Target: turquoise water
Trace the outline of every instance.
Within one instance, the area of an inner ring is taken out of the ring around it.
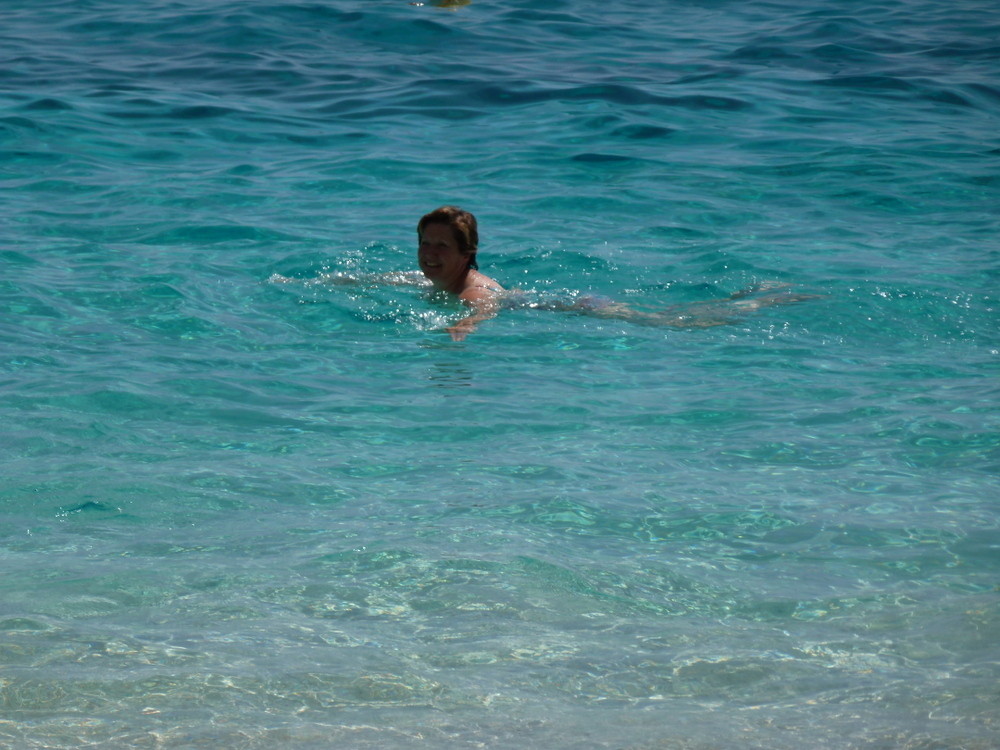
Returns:
[[[0,159],[3,181],[0,317],[0,746],[15,748],[922,748],[993,748],[1000,742],[998,283],[1000,276],[1000,13],[993,2],[632,2],[471,3],[453,8],[380,2],[9,0],[0,29]],[[781,282],[820,298],[740,316],[726,326],[678,331],[543,309],[508,310],[460,343],[441,330],[463,312],[408,288],[317,284],[322,275],[414,269],[416,218],[447,201],[480,217],[482,271],[539,297],[599,294],[645,309],[705,302],[756,283]]]

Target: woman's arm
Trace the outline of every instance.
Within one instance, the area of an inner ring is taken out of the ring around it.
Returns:
[[[460,298],[471,310],[471,314],[461,319],[446,329],[453,341],[462,341],[470,333],[474,332],[479,323],[492,318],[496,316],[500,308],[500,297],[503,291],[502,289],[489,287],[471,287],[461,293]]]
[[[314,278],[304,279],[288,277],[275,273],[268,279],[272,283],[286,284],[293,283],[301,283],[308,286],[323,285],[376,286],[388,285],[393,286],[405,286],[428,287],[431,283],[418,271],[399,271],[383,273],[361,273],[355,274],[344,272],[339,272],[322,274]]]
[[[396,272],[354,274],[342,272],[323,274],[316,278],[312,283],[340,285],[393,286],[408,286],[425,287],[430,286],[430,282],[418,271],[394,271]]]

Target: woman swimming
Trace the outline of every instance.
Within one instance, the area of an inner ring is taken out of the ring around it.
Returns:
[[[418,243],[417,260],[420,271],[378,274],[363,278],[340,274],[326,275],[317,280],[322,283],[349,284],[371,282],[377,284],[430,286],[437,292],[459,300],[470,310],[469,314],[445,328],[454,341],[461,341],[482,322],[496,316],[502,308],[524,308],[556,310],[606,319],[622,320],[641,325],[686,328],[710,327],[730,323],[740,315],[766,307],[812,299],[815,295],[780,292],[788,284],[763,284],[740,291],[727,298],[678,306],[656,311],[643,311],[602,296],[586,295],[568,299],[535,298],[519,290],[507,290],[495,280],[478,271],[476,258],[478,250],[478,225],[473,214],[455,206],[442,206],[421,217],[417,226]],[[292,280],[276,275],[271,280],[285,283]]]

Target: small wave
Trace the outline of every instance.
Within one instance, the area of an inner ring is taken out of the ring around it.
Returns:
[[[41,110],[46,111],[69,110],[73,109],[72,105],[58,99],[45,97],[37,100],[23,106],[22,109],[27,110]]]
[[[571,156],[571,161],[587,163],[623,163],[637,161],[630,157],[616,154],[585,152]]]
[[[135,241],[145,244],[211,244],[236,241],[300,241],[301,237],[271,229],[244,225],[197,225],[171,228]]]
[[[180,119],[204,119],[220,117],[236,112],[237,110],[227,107],[204,105],[191,106],[176,108],[169,113],[169,116]]]
[[[873,93],[893,97],[901,95],[913,98],[928,100],[937,103],[965,107],[975,107],[974,103],[957,91],[949,88],[943,88],[926,79],[913,79],[902,76],[886,75],[842,75],[818,80],[813,83],[818,85],[838,88],[853,89],[860,93]]]
[[[14,116],[0,118],[0,126],[7,130],[24,129],[39,132],[44,131],[45,127],[40,123],[34,120],[24,117]]]
[[[7,150],[0,150],[0,162],[5,162],[8,164],[22,164],[26,163],[51,165],[52,164],[65,163],[68,159],[67,155],[45,151],[27,150]]]
[[[607,84],[548,87],[525,81],[515,81],[502,85],[453,79],[423,79],[409,85],[409,94],[398,99],[415,109],[451,108],[457,106],[467,108],[476,104],[484,110],[548,102],[583,102],[598,101],[621,105],[660,105],[690,109],[739,110],[753,107],[749,101],[729,96],[696,94],[676,96],[667,96],[654,93],[641,87],[621,84]]]
[[[618,127],[612,131],[612,135],[625,138],[632,140],[647,140],[663,138],[667,137],[677,132],[676,129],[667,127],[650,125],[633,124]]]

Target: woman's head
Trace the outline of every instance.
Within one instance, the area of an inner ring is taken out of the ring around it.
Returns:
[[[469,258],[469,267],[477,270],[476,255],[478,248],[478,231],[476,218],[470,213],[455,206],[442,206],[423,216],[418,223],[418,240],[423,237],[425,227],[431,224],[440,224],[449,227],[461,253]]]

